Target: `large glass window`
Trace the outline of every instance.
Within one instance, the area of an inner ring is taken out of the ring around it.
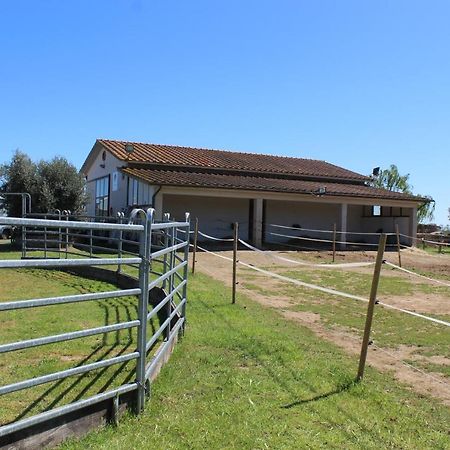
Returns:
[[[138,205],[139,185],[139,184],[138,180],[130,178],[129,180],[128,189],[128,205],[134,205],[132,206]]]
[[[95,201],[95,215],[100,216],[107,216],[109,212],[109,176],[105,176],[107,177],[100,178],[96,180]]]

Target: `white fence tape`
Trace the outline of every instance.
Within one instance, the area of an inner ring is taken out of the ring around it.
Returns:
[[[395,310],[414,316],[425,319],[429,321],[450,327],[450,323],[443,320],[438,319],[418,313],[408,310],[403,309],[392,305],[387,304],[383,302],[378,302],[378,304],[383,306],[384,307]]]
[[[187,233],[187,231],[183,230],[177,228],[177,232],[179,232],[185,234]],[[188,232],[190,234],[192,234],[195,232],[193,230]]]
[[[439,246],[450,246],[450,243],[445,242],[433,241],[418,237],[414,237],[400,233],[399,234],[399,235],[407,238],[416,240],[420,242],[423,242],[433,244]]]
[[[335,242],[337,244],[352,245],[371,246],[378,247],[378,243],[364,243],[348,241],[336,241],[325,239],[312,238],[306,237],[296,236],[286,235],[278,233],[269,232],[269,234],[276,236],[290,238],[290,239],[301,240],[311,241],[318,242],[331,243]],[[388,244],[391,245],[395,245],[393,244]]]
[[[198,234],[208,239],[210,239],[216,241],[228,242],[232,242],[235,240],[232,238],[219,238],[212,236],[209,235],[200,231],[198,231]]]
[[[395,264],[385,261],[385,264],[390,266],[396,269],[404,272],[417,277],[423,278],[428,280],[445,286],[450,287],[450,283],[428,277],[429,276],[422,275],[417,273],[401,267]]]
[[[239,242],[243,245],[252,250],[263,254],[269,257],[281,260],[287,262],[299,265],[312,267],[317,268],[333,269],[336,268],[347,268],[364,267],[371,266],[375,264],[375,262],[359,262],[349,263],[327,264],[317,264],[311,263],[304,261],[298,260],[294,260],[277,255],[272,252],[259,249],[244,241],[239,238]]]
[[[301,227],[293,227],[275,224],[268,224],[268,226],[270,226],[274,227],[294,230],[299,231],[321,232],[324,233],[334,233],[334,230],[312,229],[305,228]],[[364,235],[381,236],[382,233],[361,232],[345,231],[337,231],[336,229],[336,234],[343,234]],[[391,235],[395,235],[395,233],[384,233],[388,236]]]
[[[250,269],[271,277],[275,278],[300,286],[305,287],[341,297],[353,299],[367,303],[369,299],[333,289],[323,287],[291,278],[272,272],[260,268],[242,261],[238,261],[239,264]],[[439,324],[450,327],[450,323],[445,321],[404,309],[378,301],[378,304],[384,307],[427,320]],[[229,261],[233,261],[233,259],[205,249],[199,246],[197,247],[201,250],[214,255],[218,257]]]

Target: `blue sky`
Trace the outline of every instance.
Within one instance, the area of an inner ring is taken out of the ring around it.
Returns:
[[[447,224],[447,209],[450,203],[450,1],[247,0],[111,1],[12,1],[0,0],[0,163],[9,160],[17,147],[36,159],[64,155],[79,168],[97,137],[259,152],[322,159],[368,175],[373,167],[397,164],[401,173],[410,173],[415,192],[433,196],[437,202],[436,223]]]

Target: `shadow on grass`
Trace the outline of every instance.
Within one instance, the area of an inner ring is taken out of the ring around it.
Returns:
[[[14,245],[8,240],[0,240],[0,254],[3,253],[10,253],[16,251],[20,251],[20,247]]]
[[[33,411],[48,411],[59,405],[68,395],[72,395],[71,403],[81,399],[89,390],[94,394],[105,392],[120,376],[125,375],[121,384],[129,382],[135,375],[135,367],[127,370],[127,365],[131,362],[125,362],[120,364],[112,374],[108,375],[107,371],[112,366],[87,372],[75,377],[69,385],[64,387],[69,377],[61,379],[53,384],[13,419],[10,424],[23,418]],[[86,364],[102,361],[110,355],[116,357],[125,354],[133,346],[136,342],[132,328],[126,330],[103,334],[101,343],[93,349],[91,353],[82,359],[75,365],[70,367],[81,367]],[[137,312],[136,301],[124,299],[108,299],[103,301],[98,301],[97,305],[104,310],[104,326],[120,322],[131,321]],[[92,377],[87,384],[82,383]],[[109,340],[113,336],[112,342]]]
[[[220,318],[221,323],[225,324],[233,332],[242,336],[257,348],[262,356],[266,356],[276,360],[277,364],[285,370],[290,376],[283,378],[268,365],[265,360],[253,352],[249,352],[247,348],[242,348],[243,352],[256,361],[259,366],[263,368],[275,384],[290,395],[294,399],[291,403],[284,405],[278,405],[279,408],[288,410],[300,405],[313,404],[317,401],[330,398],[350,391],[357,384],[355,380],[351,380],[338,386],[333,390],[326,392],[320,392],[316,387],[299,377],[299,374],[294,371],[280,355],[274,355],[273,351],[260,339],[247,333],[230,322],[222,312],[224,307],[223,304],[211,305],[199,299],[199,303],[213,314]],[[382,447],[383,440],[356,415],[334,403],[326,411],[320,410],[320,413],[329,424],[338,428],[347,435],[351,441],[354,437],[353,433],[345,430],[339,421],[334,420],[332,410],[339,412],[339,416],[344,417],[355,424],[364,432],[370,435],[375,441],[379,441]],[[289,381],[301,384],[314,394],[312,397],[304,399],[298,399],[301,395],[289,385]],[[239,305],[227,305],[230,309]]]
[[[335,395],[348,391],[354,386],[356,382],[349,382],[336,389],[329,392],[317,395],[307,399],[295,401],[289,404],[281,406],[281,408],[288,409],[292,408],[296,406],[313,402],[328,398]]]

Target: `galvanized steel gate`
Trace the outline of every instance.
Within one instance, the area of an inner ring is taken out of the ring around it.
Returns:
[[[184,332],[186,317],[187,282],[190,222],[188,212],[182,222],[173,221],[165,214],[163,222],[157,223],[154,219],[154,209],[145,210],[139,209],[133,210],[127,222],[121,213],[116,218],[72,217],[69,212],[41,215],[46,218],[12,218],[0,217],[0,223],[20,228],[22,239],[22,259],[12,260],[0,260],[0,268],[52,268],[61,269],[100,266],[111,266],[122,276],[133,269],[139,273],[133,288],[48,298],[33,299],[0,303],[0,312],[90,301],[102,301],[119,297],[134,296],[138,297],[137,320],[130,320],[109,325],[20,341],[0,345],[0,354],[24,349],[122,330],[137,328],[137,345],[135,350],[127,354],[0,386],[0,396],[91,371],[134,360],[136,361],[136,376],[134,381],[115,388],[0,427],[0,438],[111,398],[114,406],[118,407],[118,396],[135,390],[137,414],[143,410],[151,379],[169,353],[178,335]],[[164,321],[150,337],[146,326],[152,318],[163,313]],[[158,350],[151,358],[147,357],[148,352],[160,337],[165,337]],[[150,298],[157,289],[156,300]]]

